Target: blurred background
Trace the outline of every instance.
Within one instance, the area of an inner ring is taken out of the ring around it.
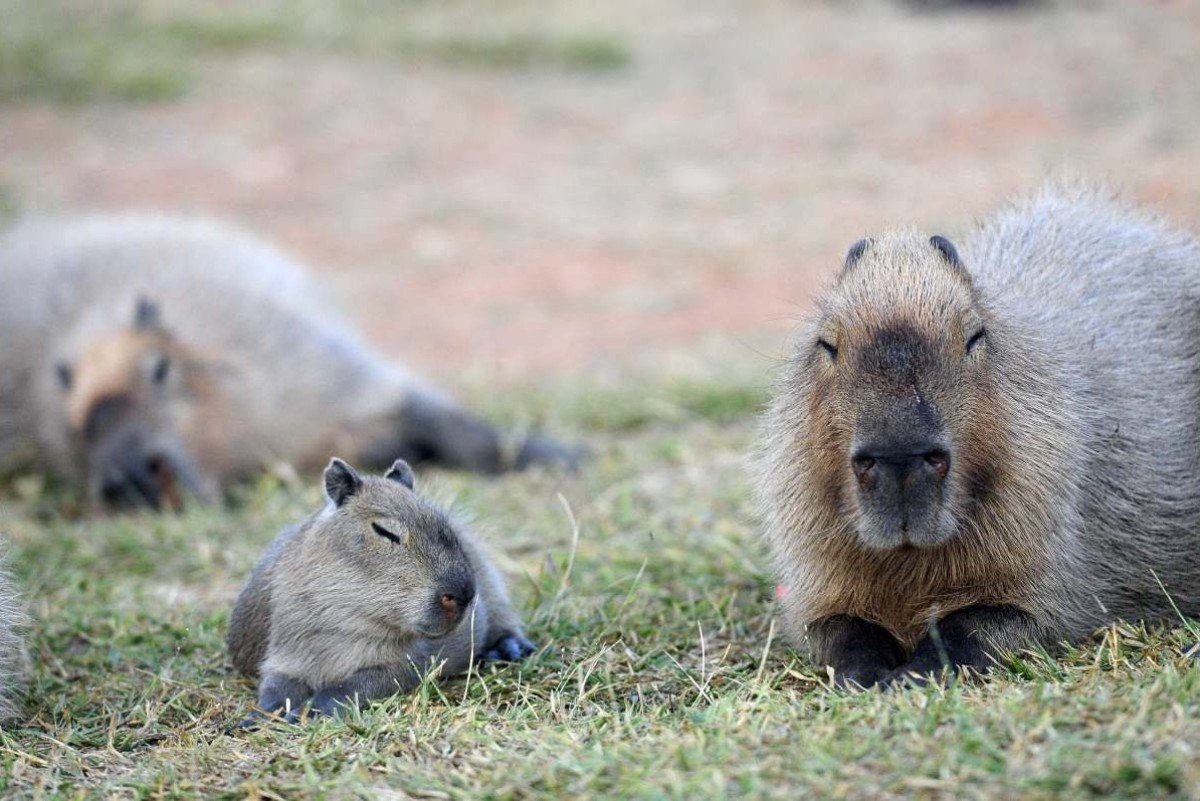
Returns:
[[[534,385],[544,380],[603,382],[657,374],[766,373],[794,321],[855,239],[892,223],[911,222],[955,237],[1007,197],[1062,172],[1103,180],[1186,226],[1200,230],[1200,3],[1104,0],[1015,4],[818,0],[405,1],[343,0],[0,0],[0,215],[137,208],[216,216],[272,239],[320,274],[344,311],[389,353],[448,385]]]

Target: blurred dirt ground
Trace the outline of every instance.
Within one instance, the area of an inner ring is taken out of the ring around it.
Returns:
[[[909,221],[955,236],[1004,198],[1061,172],[1104,180],[1185,225],[1200,229],[1200,2],[1051,2],[1022,11],[920,14],[893,2],[612,0],[604,2],[403,3],[388,18],[426,36],[498,32],[528,37],[601,36],[619,56],[597,69],[496,59],[402,58],[267,37],[261,45],[213,50],[198,57],[197,78],[179,98],[143,102],[107,98],[68,104],[37,97],[8,98],[0,107],[0,188],[24,212],[145,208],[216,215],[273,239],[324,275],[344,307],[384,349],[443,381],[531,382],[553,375],[593,379],[659,371],[763,370],[781,350],[791,321],[857,237],[890,224]],[[326,24],[319,13],[282,2],[201,4],[138,3],[144,13],[313,13],[306,30]],[[379,3],[338,4],[350,24],[370,29]],[[2,13],[11,22],[31,6],[5,0]]]

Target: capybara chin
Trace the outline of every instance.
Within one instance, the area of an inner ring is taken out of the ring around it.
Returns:
[[[41,467],[79,479],[95,503],[112,506],[175,507],[186,494],[211,499],[230,481],[281,462],[316,471],[333,451],[344,452],[368,466],[384,467],[397,458],[492,473],[540,462],[573,462],[579,452],[536,436],[508,446],[494,428],[383,356],[331,312],[326,295],[290,259],[255,239],[209,222],[144,216],[24,221],[0,239],[0,471]]]
[[[762,425],[757,481],[766,534],[783,586],[781,609],[786,633],[842,681],[867,686],[954,667],[987,670],[1001,652],[1074,640],[1114,619],[1165,620],[1200,609],[1200,246],[1155,219],[1124,208],[1097,190],[1053,186],[1002,212],[958,249],[944,238],[901,229],[853,245],[835,282],[806,321]]]

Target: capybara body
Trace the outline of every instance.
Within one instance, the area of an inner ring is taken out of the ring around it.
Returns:
[[[322,292],[287,257],[253,238],[207,221],[131,216],[24,222],[0,238],[0,470],[36,466],[83,479],[91,499],[121,505],[162,505],[176,500],[180,490],[211,498],[227,481],[276,463],[316,470],[336,451],[381,468],[397,457],[492,473],[538,461],[570,460],[571,452],[536,436],[508,450],[492,427],[465,412],[442,393],[381,356],[332,313]]]
[[[18,715],[17,696],[25,681],[27,657],[22,634],[25,618],[18,594],[7,570],[0,563],[0,725],[16,719]]]
[[[836,282],[806,322],[764,421],[758,480],[767,539],[781,574],[783,624],[790,637],[845,681],[868,685],[956,665],[985,670],[998,652],[1073,640],[1114,619],[1166,619],[1200,612],[1200,246],[1149,216],[1128,210],[1096,190],[1053,186],[999,214],[975,233],[959,254],[950,241],[902,229],[854,245]]]
[[[407,463],[398,460],[383,478],[363,476],[336,458],[324,472],[328,505],[302,523],[283,531],[261,558],[232,612],[227,640],[233,663],[241,673],[259,678],[259,707],[297,721],[307,703],[310,712],[329,714],[343,707],[413,689],[430,669],[440,664],[443,678],[464,672],[474,660],[519,660],[534,651],[506,594],[503,581],[482,547],[465,527],[414,492],[413,474]]]

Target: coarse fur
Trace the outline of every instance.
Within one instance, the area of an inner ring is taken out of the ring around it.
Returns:
[[[414,492],[412,471],[400,460],[382,478],[362,476],[336,458],[324,474],[329,504],[307,520],[284,531],[266,550],[237,601],[230,620],[228,644],[235,669],[260,680],[259,705],[265,712],[279,712],[296,721],[306,701],[318,713],[330,714],[338,707],[413,689],[431,668],[441,663],[442,678],[463,673],[471,663],[489,659],[516,661],[534,651],[507,596],[503,580],[483,548],[467,528]]]
[[[24,685],[27,671],[27,655],[22,634],[25,623],[25,617],[18,593],[7,570],[0,563],[0,726],[17,718],[19,713],[17,694]]]
[[[780,573],[783,626],[794,642],[808,645],[814,659],[857,683],[871,684],[952,664],[985,669],[999,652],[1071,641],[1114,619],[1163,620],[1200,614],[1200,357],[1200,248],[1194,240],[1094,189],[1053,184],[982,225],[958,255],[913,229],[887,232],[860,248],[806,322],[762,424],[757,481],[766,535]],[[927,478],[903,472],[890,495],[878,490],[880,463],[862,442],[873,438],[895,445]],[[945,454],[944,478],[913,455]]]
[[[93,500],[121,505],[169,505],[181,488],[211,499],[231,480],[280,462],[315,471],[336,451],[382,469],[397,457],[492,473],[541,461],[570,461],[578,454],[537,436],[508,447],[490,425],[462,410],[447,395],[386,360],[331,312],[327,297],[287,256],[248,236],[207,221],[145,216],[23,221],[0,238],[0,415],[0,469],[43,468],[81,479]]]

